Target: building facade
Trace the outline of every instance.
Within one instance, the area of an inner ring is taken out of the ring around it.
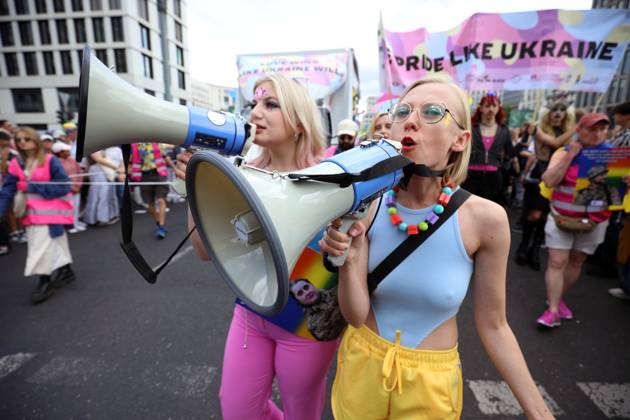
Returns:
[[[236,99],[237,93],[237,88],[228,87],[215,85],[194,79],[191,82],[191,104],[197,107],[219,111],[235,112]]]
[[[0,61],[0,118],[9,120],[18,125],[29,125],[41,130],[58,127],[57,110],[77,113],[79,77],[84,45],[90,45],[95,56],[122,78],[149,94],[183,104],[189,101],[189,81],[186,18],[186,1],[180,0],[0,0],[0,42],[2,46]]]

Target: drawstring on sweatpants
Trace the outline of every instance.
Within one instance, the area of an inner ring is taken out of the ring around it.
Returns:
[[[400,330],[396,330],[396,338],[395,345],[389,348],[385,356],[383,363],[383,368],[382,372],[383,376],[383,387],[387,392],[391,392],[397,385],[398,389],[398,393],[402,395],[402,374],[399,356],[400,352]],[[390,387],[387,383],[391,375],[394,364],[396,371]]]
[[[248,310],[244,310],[245,314],[245,331],[244,340],[242,348],[247,349],[248,330]]]

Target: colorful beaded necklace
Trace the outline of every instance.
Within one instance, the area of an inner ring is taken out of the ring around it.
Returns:
[[[446,206],[448,203],[453,192],[453,186],[444,186],[442,189],[437,201],[432,210],[425,218],[425,220],[417,224],[408,224],[399,216],[396,204],[396,194],[401,189],[397,186],[385,193],[385,203],[388,208],[388,214],[393,225],[396,226],[399,231],[408,233],[406,235],[417,235],[420,231],[425,231],[429,228],[429,224],[435,224],[438,220],[440,216],[444,211]]]

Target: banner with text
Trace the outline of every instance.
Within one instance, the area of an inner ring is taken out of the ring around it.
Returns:
[[[381,90],[400,94],[408,84],[432,72],[447,72],[459,86],[467,90],[505,90],[550,89],[603,92],[607,89],[623,55],[630,38],[630,11],[618,9],[595,9],[577,11],[555,10],[494,14],[475,14],[456,27],[446,32],[430,33],[424,28],[409,32],[395,32],[379,29]]]
[[[346,80],[348,69],[348,51],[322,51],[320,52],[311,52],[280,54],[252,55],[242,55],[237,57],[237,62],[239,77],[239,87],[244,98],[250,102],[253,97],[253,87],[257,79],[268,73],[281,73],[288,77],[296,80],[308,88],[310,95],[316,99],[325,98],[337,90]]]

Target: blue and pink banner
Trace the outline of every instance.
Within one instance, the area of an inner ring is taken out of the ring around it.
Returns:
[[[336,50],[338,51],[321,51],[279,54],[241,55],[237,57],[238,77],[241,95],[249,102],[253,97],[253,87],[257,79],[268,73],[281,73],[288,77],[292,78],[305,85],[314,99],[326,98],[341,87],[346,80],[348,72],[348,51]]]
[[[381,91],[400,94],[408,84],[432,72],[447,72],[457,84],[467,90],[498,90],[551,89],[602,92],[606,91],[621,60],[630,38],[630,11],[621,9],[594,9],[577,11],[551,10],[495,14],[475,14],[454,28],[446,32],[430,33],[424,28],[408,32],[392,32],[383,29],[379,31],[381,83]]]

